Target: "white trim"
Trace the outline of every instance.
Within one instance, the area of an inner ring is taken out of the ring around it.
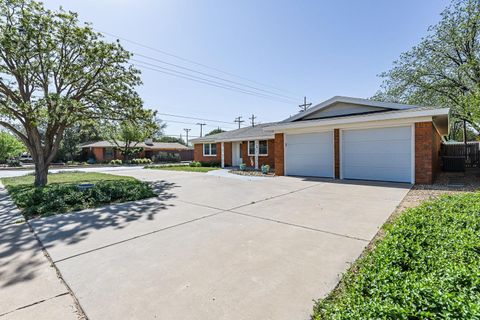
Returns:
[[[284,122],[289,122],[300,119],[311,114],[328,107],[333,104],[341,102],[342,103],[347,103],[374,107],[390,109],[399,110],[404,110],[408,109],[417,108],[421,106],[395,103],[377,101],[366,99],[350,97],[340,96],[335,96],[312,107],[305,112],[301,112],[284,120]]]
[[[252,142],[258,141],[258,145],[260,141],[266,141],[267,143],[267,153],[264,154],[258,153],[258,156],[263,156],[261,157],[268,156],[269,149],[268,144],[268,139],[261,139],[259,140],[251,140],[247,141],[247,156],[255,156],[255,153],[253,154],[250,153],[250,150],[249,143]]]
[[[339,179],[343,179],[343,158],[343,129],[339,129],[339,158],[340,156],[339,162],[339,166],[340,174]]]
[[[386,113],[377,113],[362,115],[323,119],[303,121],[283,123],[279,123],[275,125],[269,126],[264,128],[265,131],[272,131],[275,133],[284,132],[284,130],[306,128],[335,126],[338,128],[342,125],[350,125],[365,122],[365,125],[372,126],[372,124],[367,122],[387,121],[385,120],[399,121],[403,120],[408,123],[415,122],[432,121],[432,116],[447,115],[450,109],[448,108],[443,108],[441,109],[433,109],[413,111],[404,112],[402,111],[394,111]]]
[[[332,130],[332,136],[333,142],[332,140],[332,145],[333,151],[332,149],[333,160],[333,164],[332,168],[333,170],[332,177],[333,179],[337,178],[335,176],[335,130]]]
[[[415,173],[416,169],[415,156],[415,123],[411,125],[411,168],[411,183],[414,184],[415,184]]]
[[[221,142],[221,167],[224,168],[225,166],[225,161],[224,146],[224,142]]]
[[[211,154],[211,145],[216,145],[216,143],[202,143],[202,152],[204,157],[216,157],[217,155],[218,150],[217,149],[215,154]],[[210,150],[210,154],[205,154],[205,146],[206,144],[210,145],[209,152]]]
[[[255,158],[255,169],[258,170],[259,168],[259,140],[255,140],[254,142]]]
[[[275,138],[273,133],[272,135],[258,136],[253,136],[243,137],[233,138],[215,139],[211,139],[211,140],[199,138],[189,140],[194,144],[206,143],[225,142],[231,142],[255,140],[271,140]]]
[[[287,141],[286,136],[288,135],[284,134],[283,133],[284,146],[283,151],[284,155],[283,153],[284,170],[284,176],[287,176],[287,172],[286,159],[286,155]]]

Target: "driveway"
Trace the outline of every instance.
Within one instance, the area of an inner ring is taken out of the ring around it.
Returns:
[[[157,198],[36,220],[32,220],[32,226],[90,319],[308,319],[315,300],[324,296],[335,287],[341,275],[359,255],[409,190],[409,185],[381,183],[345,183],[288,177],[279,177],[250,181],[204,174],[140,169],[110,172],[154,182],[161,195]]]

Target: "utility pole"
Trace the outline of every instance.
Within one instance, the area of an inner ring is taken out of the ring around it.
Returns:
[[[189,143],[189,139],[188,134],[189,136],[189,131],[191,131],[191,129],[187,128],[182,129],[186,132],[186,143],[188,147]]]
[[[251,124],[253,128],[255,125],[255,119],[258,118],[254,116],[254,114],[252,114],[252,115],[249,119],[251,120]]]
[[[300,105],[299,106],[300,110],[301,108],[301,112],[305,112],[312,104],[313,103],[307,103],[307,99],[308,98],[304,97],[304,103]]]
[[[200,137],[203,137],[203,126],[207,125],[204,123],[197,123],[195,124],[200,126]]]
[[[235,118],[234,122],[238,123],[238,127],[240,130],[241,126],[241,122],[242,123],[246,121],[240,119],[242,119],[242,116],[239,116]]]

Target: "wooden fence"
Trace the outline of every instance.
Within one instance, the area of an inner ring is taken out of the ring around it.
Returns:
[[[450,143],[442,144],[441,147],[440,154],[442,158],[443,166],[444,171],[461,171],[467,168],[479,167],[480,153],[479,146],[479,142],[468,142],[466,146],[464,143]]]

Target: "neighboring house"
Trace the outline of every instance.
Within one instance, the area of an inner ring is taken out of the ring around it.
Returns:
[[[416,106],[375,101],[364,99],[336,96],[280,122],[235,130],[202,138],[193,139],[195,151],[194,160],[203,161],[210,159],[219,161],[223,166],[236,165],[240,161],[257,168],[263,163],[267,163],[274,167],[276,175],[324,177],[340,179],[353,179],[419,183],[431,183],[440,168],[439,152],[442,138],[448,134],[449,109]],[[242,150],[240,159],[238,149],[239,142]],[[260,154],[267,150],[266,157]],[[250,152],[246,154],[247,144]]]
[[[141,142],[137,144],[132,143],[132,147],[137,148],[142,148],[142,151],[135,157],[142,158],[148,158],[153,160],[158,159],[171,159],[178,157],[182,160],[193,160],[193,150],[179,143],[152,142],[146,141],[148,142]],[[93,158],[98,162],[104,162],[116,159],[122,159],[124,158],[120,150],[117,149],[114,143],[107,141],[97,141],[99,142],[90,143],[82,145],[82,151],[87,158]]]

